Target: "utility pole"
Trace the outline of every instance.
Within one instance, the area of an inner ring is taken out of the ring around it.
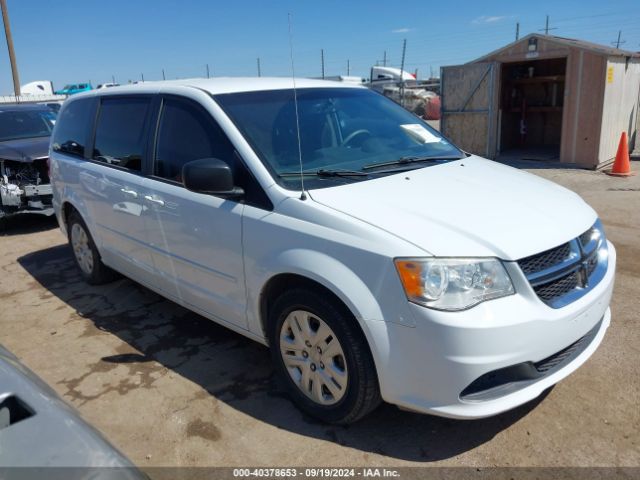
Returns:
[[[518,21],[516,24],[515,41],[518,41],[519,39],[519,35],[520,25]]]
[[[321,49],[321,61],[322,79],[326,78],[325,77],[325,68],[324,53],[324,49]]]
[[[549,15],[546,15],[545,31],[545,35],[548,35],[549,29]]]
[[[418,75],[418,68],[416,68],[414,72],[414,76],[416,79],[417,81]]]
[[[210,78],[210,73],[209,64],[206,64],[206,72],[207,78]]]
[[[538,31],[542,31],[546,32],[543,34],[548,35],[550,30],[554,30],[558,29],[554,27],[553,28],[549,27],[549,15],[546,15],[546,17],[545,28]]]
[[[348,58],[347,63],[347,76],[351,75],[350,74],[350,61]]]
[[[163,80],[166,80],[165,75],[165,71],[166,70],[162,69],[162,76]]]
[[[406,46],[406,39],[404,39],[403,42],[402,56],[401,63],[401,86],[400,90],[401,98],[401,105],[404,106],[404,88],[405,84],[404,77],[404,66],[405,62]]]
[[[626,41],[621,39],[621,30],[619,30],[617,40],[611,43],[618,49],[621,46],[619,45],[626,43]]]
[[[257,59],[257,71],[258,77],[261,77],[261,61],[259,56]]]
[[[385,49],[383,57],[383,66],[386,67],[387,65],[387,53]]]
[[[15,55],[10,25],[6,0],[0,0],[0,7],[2,14],[6,39],[11,66],[14,89],[14,93],[16,97],[20,96],[20,84]]]

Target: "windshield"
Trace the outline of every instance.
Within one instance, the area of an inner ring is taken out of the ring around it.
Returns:
[[[311,177],[304,176],[307,188],[320,188],[348,182],[361,181],[397,171],[424,167],[453,159],[463,158],[464,154],[423,121],[386,97],[366,89],[352,88],[316,88],[297,90],[301,153],[303,168]],[[222,94],[214,97],[249,142],[280,185],[291,189],[299,189],[300,181],[294,174],[300,170],[296,125],[294,95],[292,90],[265,91]],[[359,173],[357,175],[312,175],[319,170]],[[419,160],[408,166],[406,159]],[[384,170],[375,168],[378,164],[384,164]],[[441,160],[428,162],[435,157]]]
[[[41,110],[9,111],[0,111],[0,141],[37,137],[43,137],[50,136],[55,121],[56,115],[52,110],[46,109]]]

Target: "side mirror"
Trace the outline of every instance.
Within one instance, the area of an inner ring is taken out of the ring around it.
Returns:
[[[194,192],[213,195],[225,198],[241,197],[244,193],[243,189],[234,185],[233,175],[231,169],[227,163],[222,160],[214,158],[206,158],[188,162],[183,165],[182,175],[184,186],[189,190]]]

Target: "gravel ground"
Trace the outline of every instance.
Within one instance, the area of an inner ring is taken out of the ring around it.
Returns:
[[[89,287],[81,281],[64,240],[53,219],[28,216],[10,218],[0,239],[0,341],[47,382],[139,466],[312,466],[543,466],[640,466],[640,378],[638,371],[640,344],[636,299],[640,298],[640,177],[620,179],[589,171],[535,168],[530,171],[571,188],[583,196],[601,215],[609,236],[618,249],[618,273],[612,306],[613,320],[601,347],[584,366],[550,391],[547,395],[511,412],[486,420],[458,421],[403,412],[387,404],[362,421],[349,427],[324,426],[301,414],[277,389],[267,349],[181,308],[125,278],[105,286]]]

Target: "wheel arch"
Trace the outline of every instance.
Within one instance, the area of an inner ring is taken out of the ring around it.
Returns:
[[[58,215],[61,228],[63,228],[64,233],[68,233],[68,221],[70,214],[74,211],[78,213],[85,223],[95,241],[94,228],[92,220],[88,214],[88,210],[82,198],[77,195],[76,192],[69,188],[65,188],[60,202],[59,213]]]
[[[332,290],[316,280],[306,276],[296,273],[279,273],[270,278],[262,289],[260,296],[260,319],[263,332],[266,338],[270,311],[270,307],[281,294],[290,289],[297,287],[301,287],[320,292],[330,297],[343,307],[345,311],[355,317],[355,315],[351,308]]]
[[[77,212],[81,215],[79,211],[72,203],[68,201],[64,201],[61,207],[61,211],[62,213],[61,217],[64,223],[65,230],[68,230],[68,226],[69,218],[72,212]]]
[[[365,320],[383,320],[382,312],[374,294],[358,275],[346,265],[334,257],[321,252],[304,249],[294,249],[279,253],[272,263],[277,264],[280,268],[266,268],[270,275],[262,284],[259,290],[259,304],[258,308],[261,327],[264,334],[268,315],[268,304],[280,293],[298,282],[307,286],[321,289],[338,301],[351,313],[360,324]]]

